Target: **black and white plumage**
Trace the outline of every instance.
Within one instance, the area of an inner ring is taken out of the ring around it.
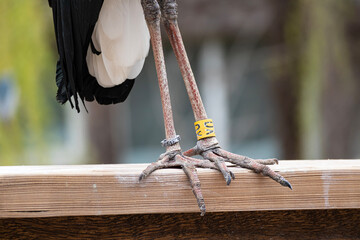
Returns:
[[[122,102],[126,99],[134,84],[134,80],[140,73],[149,50],[149,34],[140,0],[83,0],[79,1],[55,0],[49,0],[49,4],[53,11],[56,38],[59,55],[56,73],[56,83],[58,87],[57,99],[61,104],[67,101],[79,111],[78,95],[82,101],[96,101],[101,104],[110,104]],[[74,103],[70,100],[73,95]]]

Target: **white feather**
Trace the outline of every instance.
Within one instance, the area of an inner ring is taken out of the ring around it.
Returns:
[[[136,78],[141,71],[146,57],[148,53],[150,44],[150,37],[145,20],[143,11],[140,0],[105,0],[101,9],[98,20],[95,26],[92,38],[95,48],[102,53],[99,55],[93,54],[89,45],[86,59],[90,75],[95,76],[99,84],[104,87],[112,87],[120,84],[126,80]]]

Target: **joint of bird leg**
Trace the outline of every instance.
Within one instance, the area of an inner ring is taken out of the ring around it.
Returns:
[[[176,21],[177,19],[178,13],[177,8],[177,4],[176,0],[160,0],[161,10],[163,19],[167,20],[168,21]]]
[[[141,0],[142,8],[143,6],[144,14],[145,18],[148,23],[158,23],[160,20],[161,16],[161,12],[160,7],[157,1],[155,0]]]
[[[168,151],[160,155],[160,159],[162,159],[167,156],[169,159],[170,160],[174,160],[175,156],[179,154],[181,154],[181,150],[170,150],[172,151]]]
[[[244,156],[243,162],[246,164],[249,164],[253,161],[248,157]]]
[[[270,168],[266,166],[265,165],[262,169],[262,171],[261,171],[264,176],[268,176],[269,174]]]
[[[213,151],[220,148],[219,144],[216,138],[214,137],[210,138],[208,138],[201,140],[198,141],[196,146],[200,154],[207,151]]]
[[[215,154],[221,156],[221,147],[218,145],[214,146],[213,147],[208,150],[210,150]]]

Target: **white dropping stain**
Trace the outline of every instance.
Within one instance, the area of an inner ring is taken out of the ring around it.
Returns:
[[[95,184],[93,184],[93,191],[96,192],[97,192],[97,185]]]
[[[118,183],[125,183],[123,184],[130,183],[138,183],[138,177],[128,177],[130,176],[123,177],[119,175],[116,175],[115,178],[117,179]]]
[[[328,173],[323,173],[322,177],[321,177],[323,181],[323,189],[324,199],[324,203],[325,207],[330,207],[329,201],[328,196],[329,198],[329,191],[332,178],[330,174]]]
[[[144,194],[144,197],[147,198],[147,194]]]
[[[123,183],[125,180],[125,178],[118,175],[116,176],[115,177],[119,183]]]

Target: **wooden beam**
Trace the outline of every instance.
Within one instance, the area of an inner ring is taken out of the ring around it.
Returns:
[[[86,216],[43,218],[22,218],[0,219],[0,232],[1,240],[58,239],[76,240],[87,239],[185,239],[231,239],[252,240],[256,239],[289,240],[306,240],[323,239],[334,240],[347,239],[359,239],[360,233],[360,209],[335,209],[333,210],[306,210],[284,211],[233,212],[207,213],[204,218],[197,213],[124,215]]]
[[[161,213],[182,213],[199,211],[185,174],[179,169],[158,170],[141,183],[137,180],[140,173],[147,164],[128,164],[126,165],[94,165],[62,166],[22,166],[0,167],[0,218],[16,218],[62,216],[107,215]],[[222,176],[216,171],[205,169],[198,170],[206,205],[209,212],[274,210],[319,209],[331,209],[360,208],[360,160],[314,160],[310,161],[281,161],[279,165],[271,167],[290,181],[293,186],[293,191],[281,186],[269,179],[244,169],[236,168],[231,168],[237,178],[227,187]]]

